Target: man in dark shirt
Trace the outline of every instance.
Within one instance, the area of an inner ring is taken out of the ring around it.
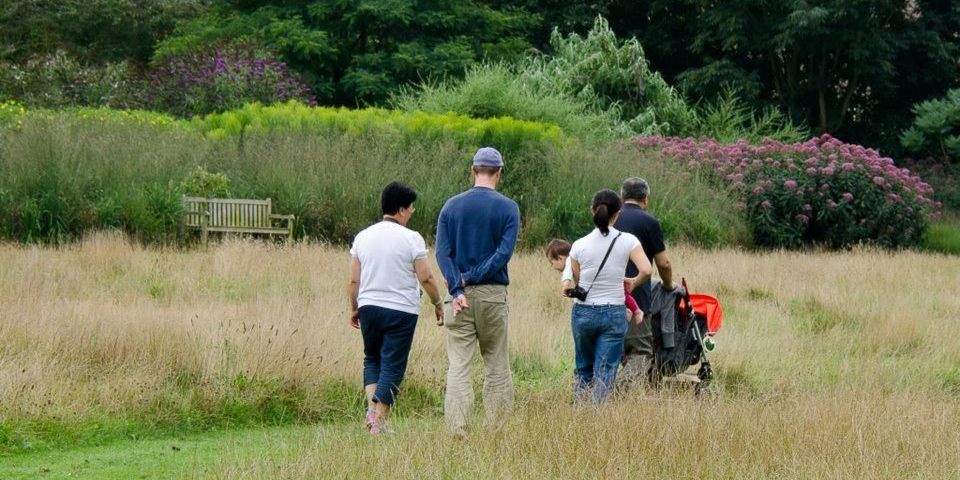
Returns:
[[[671,263],[667,255],[662,233],[658,220],[646,211],[649,203],[650,186],[643,178],[631,177],[624,181],[621,188],[621,195],[624,205],[619,218],[614,227],[618,230],[636,235],[651,263],[656,265],[664,290],[673,290]],[[624,348],[625,360],[620,382],[626,385],[643,383],[648,376],[649,370],[652,365],[654,352],[651,310],[651,281],[646,281],[633,291],[632,295],[644,313],[644,321],[638,326],[629,321]],[[638,271],[635,265],[630,261],[624,274],[628,277],[635,277]]]
[[[498,426],[513,408],[514,394],[508,351],[507,306],[508,265],[518,237],[520,221],[518,206],[514,201],[497,192],[496,188],[503,174],[503,159],[497,150],[488,147],[479,149],[473,159],[474,188],[449,199],[442,208],[438,221],[436,241],[436,257],[452,298],[452,313],[445,323],[448,330],[447,352],[449,364],[444,406],[445,420],[451,432],[458,437],[466,436],[467,419],[472,411],[474,399],[471,370],[472,359],[478,347],[484,363],[483,400],[487,425]]]

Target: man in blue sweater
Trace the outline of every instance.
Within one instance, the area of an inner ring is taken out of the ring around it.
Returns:
[[[452,315],[447,316],[449,366],[444,407],[446,423],[451,432],[458,437],[466,436],[467,419],[473,411],[474,396],[471,378],[471,363],[478,347],[484,363],[484,376],[483,398],[487,425],[498,427],[513,408],[514,392],[508,352],[507,301],[507,287],[509,280],[507,265],[513,253],[519,232],[519,209],[515,202],[497,192],[496,188],[502,176],[504,164],[500,152],[486,146],[478,150],[473,159],[474,188],[449,199],[441,210],[436,235],[436,257],[452,298]]]

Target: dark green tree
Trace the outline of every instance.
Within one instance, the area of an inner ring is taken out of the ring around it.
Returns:
[[[496,7],[482,1],[440,0],[278,0],[272,1],[220,0],[210,14],[182,24],[175,35],[163,42],[157,53],[157,59],[224,39],[253,40],[279,51],[287,63],[308,77],[322,103],[349,105],[381,103],[402,85],[427,78],[460,77],[466,68],[482,59],[514,59],[523,55],[531,45],[526,39],[537,23],[537,16],[512,7]]]
[[[0,0],[0,61],[21,62],[33,57],[62,51],[84,63],[97,63],[131,61],[142,63],[150,60],[156,43],[172,31],[177,21],[193,16],[205,9],[209,0]]]
[[[730,85],[758,104],[775,104],[820,132],[827,132],[846,139],[897,151],[897,135],[911,120],[910,107],[921,100],[941,96],[950,88],[958,85],[958,33],[960,29],[960,3],[951,1],[899,0],[651,0],[635,2],[613,1],[603,7],[619,35],[636,35],[644,46],[654,68],[682,87],[692,99],[713,98]]]

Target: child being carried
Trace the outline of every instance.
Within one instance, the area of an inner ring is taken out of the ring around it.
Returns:
[[[573,273],[569,256],[571,248],[571,244],[565,240],[557,239],[553,239],[548,245],[546,249],[546,255],[552,268],[558,271],[562,272],[561,281],[561,294],[567,296],[566,293],[574,288],[573,279]],[[644,314],[629,291],[629,282],[625,280],[624,285],[625,298],[624,301],[627,308],[627,317],[638,325],[642,322]]]

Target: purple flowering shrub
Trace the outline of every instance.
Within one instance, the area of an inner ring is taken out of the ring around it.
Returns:
[[[770,140],[756,146],[743,141],[733,144],[722,144],[714,140],[670,137],[643,137],[633,140],[642,151],[653,151],[683,163],[687,168],[705,172],[718,183],[729,188],[739,201],[738,208],[745,213],[757,246],[796,247],[806,244],[821,244],[839,248],[863,242],[890,247],[918,245],[931,221],[939,216],[941,204],[933,200],[931,187],[907,169],[896,167],[890,158],[883,157],[875,150],[845,143],[826,135],[802,143],[786,144]]]
[[[227,44],[189,52],[170,58],[149,74],[149,104],[154,109],[185,117],[235,109],[252,102],[267,104],[296,100],[311,105],[316,105],[316,100],[310,87],[288,70],[285,64],[260,51],[251,44]]]

